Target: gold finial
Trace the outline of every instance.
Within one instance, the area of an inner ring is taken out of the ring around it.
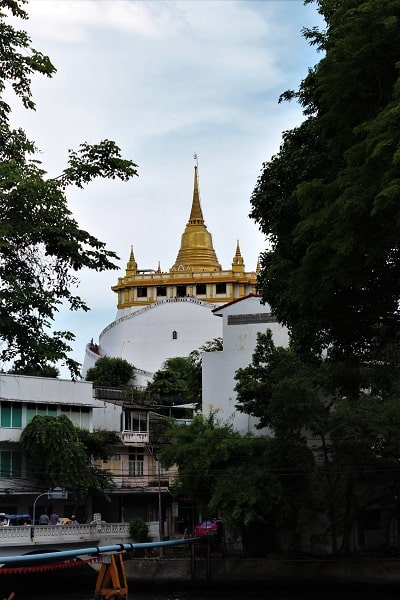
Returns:
[[[133,246],[131,246],[130,254],[128,262],[126,266],[126,275],[128,275],[136,273],[137,269],[137,264],[134,255]]]
[[[236,272],[242,272],[244,269],[244,261],[240,251],[239,240],[237,240],[237,243],[235,255],[233,258],[232,265],[232,269]]]
[[[176,259],[175,263],[172,268],[173,271],[180,270],[191,270],[196,272],[207,271],[222,271],[221,265],[218,262],[213,246],[211,234],[208,232],[204,220],[200,200],[198,177],[198,163],[197,154],[193,154],[196,161],[194,169],[194,176],[193,197],[190,215],[184,232],[181,237],[181,246]]]
[[[258,257],[256,269],[256,273],[259,274],[261,270],[260,261],[260,257]]]

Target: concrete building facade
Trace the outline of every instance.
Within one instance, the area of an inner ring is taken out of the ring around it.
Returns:
[[[223,350],[218,352],[207,352],[203,354],[202,365],[202,406],[203,414],[208,414],[213,410],[222,421],[231,422],[235,429],[242,433],[255,432],[258,420],[254,417],[238,412],[235,407],[237,401],[234,389],[236,383],[234,379],[235,374],[238,369],[247,367],[251,362],[256,345],[258,332],[265,332],[270,328],[275,346],[288,347],[289,339],[287,328],[278,323],[268,304],[262,304],[259,295],[249,293],[247,297],[235,300],[213,310],[214,317],[222,320]]]

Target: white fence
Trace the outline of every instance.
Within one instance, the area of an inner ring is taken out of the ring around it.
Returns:
[[[131,541],[128,523],[106,523],[84,524],[74,524],[61,526],[55,525],[20,526],[0,527],[0,545],[2,548],[22,545],[47,544],[65,544],[86,542],[95,544],[102,543],[122,543]]]

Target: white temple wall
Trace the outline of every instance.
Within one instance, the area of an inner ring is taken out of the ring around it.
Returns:
[[[222,336],[222,320],[215,318],[212,312],[213,306],[199,301],[192,301],[184,298],[174,301],[158,303],[138,310],[118,320],[106,327],[100,335],[99,341],[100,355],[123,358],[132,364],[137,368],[146,372],[154,373],[162,368],[163,363],[169,358],[181,356],[186,357],[190,352],[199,348],[207,342]],[[89,368],[93,365],[98,357],[87,349],[82,372],[83,377]],[[176,331],[176,339],[173,338]]]

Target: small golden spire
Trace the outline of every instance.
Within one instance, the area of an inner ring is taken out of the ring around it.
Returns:
[[[161,273],[160,262],[159,260],[158,263],[157,273]]]
[[[260,261],[260,257],[258,257],[256,269],[256,273],[259,274],[261,270]]]
[[[126,266],[126,276],[134,274],[137,272],[137,264],[135,260],[133,249],[132,245],[131,248],[129,260]]]
[[[237,243],[235,255],[233,258],[232,264],[232,268],[234,272],[240,272],[244,271],[244,261],[240,251],[239,240],[237,240]]]

